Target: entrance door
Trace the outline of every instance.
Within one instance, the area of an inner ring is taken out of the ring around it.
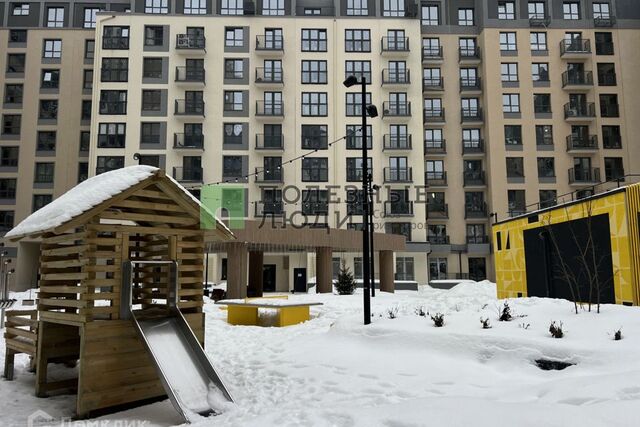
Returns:
[[[468,263],[469,279],[477,281],[481,281],[486,279],[486,262],[485,258],[468,258]]]
[[[263,264],[263,292],[276,292],[276,265],[272,264]]]
[[[298,292],[305,293],[307,292],[307,285],[306,268],[294,268],[294,292]]]

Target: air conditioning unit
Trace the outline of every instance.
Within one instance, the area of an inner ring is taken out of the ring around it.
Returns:
[[[387,109],[386,108],[383,112],[384,115],[389,115],[390,111]]]
[[[179,34],[177,37],[177,46],[178,48],[182,47],[183,48],[187,47],[187,49],[190,45],[190,39],[188,34]]]
[[[256,77],[256,82],[261,82],[264,80],[260,77]]]

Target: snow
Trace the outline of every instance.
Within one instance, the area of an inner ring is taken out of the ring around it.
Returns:
[[[496,299],[495,284],[464,282],[447,291],[422,286],[420,292],[406,291],[389,294],[378,292],[372,300],[372,325],[363,326],[361,292],[351,296],[307,294],[289,295],[290,301],[321,302],[325,305],[311,307],[312,320],[286,329],[227,325],[225,310],[206,298],[206,351],[237,403],[213,419],[196,416],[193,426],[202,426],[404,426],[532,426],[637,426],[637,410],[640,404],[640,307],[603,305],[599,314],[582,309],[576,316],[569,301],[537,298],[512,299],[509,303],[516,317],[511,323],[496,320],[503,301]],[[0,425],[25,425],[26,416],[40,408],[57,419],[74,414],[74,395],[39,399],[33,396],[34,374],[27,372],[28,359],[17,355],[15,382],[0,382]],[[114,426],[121,422],[147,421],[144,427],[177,425],[181,421],[168,400],[99,418],[100,425]],[[561,371],[542,371],[533,361],[542,358],[576,363]],[[431,314],[440,312],[445,314],[445,326],[437,329],[429,318],[415,314],[420,306]],[[552,320],[564,322],[565,338],[552,339],[547,329]],[[480,319],[489,317],[492,329],[481,329]],[[613,341],[613,332],[622,326],[623,340]],[[398,318],[388,319],[387,309],[398,308]],[[209,393],[209,401],[217,399]]]

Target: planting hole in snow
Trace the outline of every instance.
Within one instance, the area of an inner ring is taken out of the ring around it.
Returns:
[[[534,361],[538,367],[543,370],[562,370],[570,366],[574,366],[576,364],[566,362],[558,361],[543,359],[538,359]]]

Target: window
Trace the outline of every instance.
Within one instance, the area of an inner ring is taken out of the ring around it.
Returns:
[[[37,162],[35,165],[35,172],[34,183],[53,183],[54,179],[54,163],[50,162]]]
[[[223,130],[223,144],[241,144],[243,140],[243,125],[240,123],[225,123]]]
[[[87,90],[91,90],[92,89],[93,81],[93,70],[91,69],[86,69],[84,70],[83,71],[83,89]]]
[[[513,216],[520,215],[526,212],[526,207],[525,190],[508,190],[508,207],[510,215]]]
[[[244,28],[231,28],[227,27],[225,31],[225,47],[240,47],[244,46]]]
[[[362,112],[362,93],[346,93],[346,116],[361,116]],[[365,104],[368,105],[371,103],[371,93],[367,92],[365,99]]]
[[[528,19],[545,19],[546,15],[545,8],[545,3],[540,1],[530,1],[528,4]]]
[[[321,60],[302,60],[302,84],[327,84],[327,61]]]
[[[503,113],[519,113],[520,109],[519,94],[503,94]]]
[[[464,38],[459,38],[458,42],[459,48],[459,53],[461,57],[477,57],[478,53],[476,46],[476,39],[474,38],[462,37]]]
[[[552,125],[536,125],[535,129],[536,139],[536,144],[539,146],[553,146],[553,134]]]
[[[99,109],[100,114],[111,115],[109,114],[119,115],[123,115],[127,114],[127,90],[101,90]]]
[[[10,230],[14,227],[14,215],[15,215],[14,211],[0,211],[0,231],[5,232],[9,231]]]
[[[162,110],[162,90],[142,90],[142,104],[141,111],[153,111],[157,112]]]
[[[619,179],[623,179],[625,175],[624,171],[623,162],[623,158],[619,157],[604,157],[605,171],[605,180],[608,181]]]
[[[366,78],[367,85],[372,82],[371,69],[371,61],[345,61],[345,78],[351,75],[353,75],[359,79]]]
[[[222,0],[221,5],[221,15],[243,15],[244,11],[243,0]]]
[[[223,156],[223,167],[222,176],[226,178],[239,178],[243,177],[243,156]]]
[[[544,32],[530,32],[530,45],[532,51],[547,51],[547,34]]]
[[[619,111],[618,98],[616,94],[599,94],[600,111],[601,117],[619,117]]]
[[[444,142],[442,129],[427,129],[424,131],[425,139],[425,147],[427,150],[432,149],[436,150],[440,150],[444,149]]]
[[[151,14],[168,14],[168,0],[145,0],[145,7],[144,12]]]
[[[244,96],[242,91],[224,91],[224,111],[243,111],[244,107],[243,100]]]
[[[25,69],[25,63],[26,59],[25,54],[8,54],[7,59],[7,66],[6,71],[9,73],[24,73]]]
[[[105,26],[103,30],[103,49],[129,49],[129,26]]]
[[[346,133],[347,137],[346,142],[346,149],[362,149],[362,129],[361,125],[346,125]],[[371,125],[367,125],[367,148],[371,149],[373,140],[372,127]]]
[[[324,182],[328,181],[328,158],[324,157],[307,157],[302,159],[302,182]]]
[[[302,141],[301,148],[306,149],[328,149],[327,129],[327,125],[302,125],[301,132],[302,137]]]
[[[97,23],[96,14],[101,10],[98,8],[85,8],[84,11],[84,16],[83,27],[86,28],[96,28],[96,21]]]
[[[145,38],[144,39],[144,46],[162,46],[164,41],[164,28],[161,26],[145,26],[144,31]]]
[[[327,34],[326,29],[302,29],[302,51],[327,52]]]
[[[368,0],[347,0],[347,4],[346,11],[347,16],[368,16]]]
[[[438,118],[444,115],[444,110],[442,106],[442,100],[439,98],[428,98],[423,100],[423,105],[425,118]]]
[[[16,4],[13,4],[12,15],[15,16],[28,16],[30,11],[30,7],[29,3],[20,3]]]
[[[62,49],[62,40],[44,40],[43,58],[60,58]]]
[[[36,151],[55,151],[56,145],[56,131],[38,131],[37,136],[37,140]]]
[[[458,25],[463,26],[473,26],[474,24],[474,10],[470,8],[462,8],[458,9]]]
[[[64,7],[48,7],[47,10],[47,22],[46,27],[54,27],[58,28],[64,26]]]
[[[283,111],[282,92],[265,92],[263,96],[264,109],[263,113],[266,115],[283,115]]]
[[[305,215],[326,215],[328,212],[328,191],[326,190],[312,189],[314,190],[302,190],[302,213]]]
[[[102,58],[101,77],[101,82],[128,82],[128,58]]]
[[[429,278],[432,280],[437,280],[439,279],[443,280],[448,279],[447,270],[447,258],[433,257],[429,257]]]
[[[548,178],[555,177],[555,159],[552,157],[538,157],[537,160],[538,178]]]
[[[602,126],[603,144],[603,148],[608,149],[618,149],[622,148],[621,139],[621,133],[620,126],[615,125],[608,125],[606,126]]]
[[[503,82],[518,82],[518,63],[501,63],[501,78]]]
[[[522,145],[522,129],[521,125],[504,125],[505,141],[506,146],[518,146]]]
[[[498,19],[503,20],[515,20],[515,5],[514,1],[498,1]]]
[[[160,144],[161,140],[161,123],[153,122],[141,122],[140,143],[143,144]]]
[[[19,147],[9,146],[0,147],[0,167],[17,167],[19,158]]]
[[[48,204],[52,201],[52,195],[48,194],[35,194],[37,195],[33,195],[33,204],[32,208],[34,212],[40,209]]]
[[[363,165],[361,157],[348,157],[346,160],[346,182],[362,182]],[[372,169],[372,158],[368,156],[367,160],[367,164],[368,172],[371,173]]]
[[[17,180],[13,178],[0,178],[0,199],[16,199],[16,188]]]
[[[532,79],[535,83],[536,81],[543,82],[549,82],[549,63],[532,63]]]
[[[90,100],[82,100],[81,107],[81,120],[85,121],[86,120],[90,120],[91,118],[92,101]]]
[[[88,60],[92,60],[94,58],[95,50],[95,40],[85,40],[84,57],[84,59]]]
[[[98,148],[125,148],[126,127],[126,123],[100,123],[98,129],[98,140],[97,142]]]
[[[98,156],[97,161],[96,174],[100,174],[112,170],[119,169],[124,167],[124,156]]]
[[[153,58],[149,57],[143,59],[143,78],[152,78],[157,79],[162,78],[163,60],[162,58]]]
[[[39,119],[48,120],[57,120],[58,108],[58,100],[40,100],[39,109]]]
[[[3,115],[2,128],[2,135],[20,135],[21,127],[21,115],[8,114]]]
[[[436,5],[422,5],[422,17],[421,22],[423,26],[437,26],[439,23],[439,7]]]
[[[284,0],[262,0],[262,15],[271,16],[281,16],[285,14]]]
[[[614,47],[612,33],[608,32],[595,32],[596,55],[614,55]]]
[[[411,241],[411,233],[412,223],[385,223],[385,232],[389,234],[394,234],[401,235],[405,236],[407,241]]]
[[[302,92],[302,116],[327,116],[327,92]]]
[[[551,207],[557,204],[557,190],[539,190],[539,208],[542,209]]]
[[[608,3],[598,3],[594,2],[593,5],[593,15],[594,19],[609,19],[611,18],[610,11],[610,4]]]
[[[499,36],[500,44],[500,51],[517,51],[516,32],[500,32]]]
[[[579,2],[563,2],[563,19],[568,20],[576,20],[580,19]]]
[[[597,68],[598,86],[616,86],[617,82],[615,67],[614,63],[597,63]]]
[[[401,17],[405,16],[405,7],[404,0],[383,0],[383,16],[388,17]]]
[[[427,230],[427,241],[432,244],[445,244],[449,243],[449,237],[447,234],[446,225],[442,224],[429,224]]]
[[[184,0],[184,4],[183,13],[193,15],[201,15],[207,13],[206,0]]]
[[[4,103],[9,104],[22,104],[23,100],[23,93],[24,89],[23,84],[6,84],[5,87],[4,99]]]
[[[415,281],[414,270],[414,261],[413,257],[396,257],[395,268],[395,280],[404,281]]]
[[[244,63],[243,59],[225,59],[225,71],[224,78],[227,79],[240,79],[240,80],[244,78]]]
[[[551,106],[551,94],[534,94],[534,113],[552,113]]]
[[[27,41],[27,30],[17,29],[12,29],[9,33],[9,43],[26,43]]]
[[[80,142],[79,151],[82,152],[88,152],[90,148],[90,132],[88,131],[81,131],[80,134]]]
[[[370,30],[362,29],[346,29],[345,32],[345,52],[371,52],[371,47]]]
[[[363,205],[363,198],[364,194],[362,190],[350,189],[346,191],[346,196],[345,200],[347,207],[347,215],[351,216],[356,215],[363,215],[364,210]],[[347,174],[349,177],[349,160],[353,159],[347,159]]]

